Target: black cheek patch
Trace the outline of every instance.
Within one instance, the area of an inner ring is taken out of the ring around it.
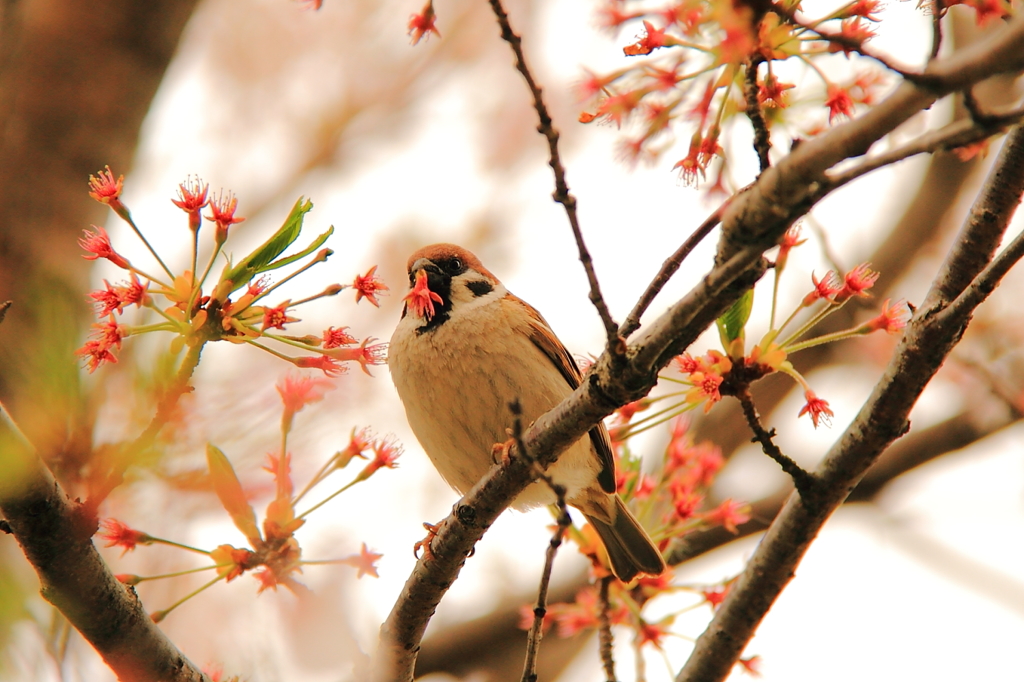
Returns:
[[[493,287],[488,281],[473,281],[466,284],[469,289],[476,297],[480,297],[490,293],[493,291]]]

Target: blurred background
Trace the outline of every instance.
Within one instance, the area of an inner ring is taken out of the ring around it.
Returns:
[[[189,173],[236,193],[243,222],[228,245],[237,257],[265,240],[301,194],[313,199],[309,235],[335,225],[331,260],[279,291],[281,299],[304,297],[373,267],[392,290],[377,310],[346,293],[305,306],[293,334],[316,333],[332,324],[387,341],[401,312],[407,254],[432,241],[452,241],[470,248],[515,293],[540,309],[572,353],[598,354],[603,335],[562,209],[550,200],[553,182],[528,94],[486,3],[438,1],[438,37],[410,46],[405,27],[419,0],[327,1],[317,13],[285,0],[95,0],[23,0],[0,7],[0,188],[0,299],[15,302],[0,329],[0,396],[73,496],[96,447],[137,434],[152,413],[148,396],[170,339],[129,339],[118,363],[86,376],[73,355],[92,321],[86,292],[123,277],[110,263],[83,260],[76,239],[92,223],[106,226],[118,251],[142,265],[152,261],[132,232],[87,195],[87,177],[107,165],[126,176],[123,199],[163,259],[180,271],[191,257],[187,220],[169,201]],[[1017,679],[1015,651],[1024,635],[1024,461],[1021,275],[1011,272],[912,414],[912,427],[830,522],[745,653],[760,655],[764,680]],[[360,426],[397,437],[406,449],[397,470],[380,472],[323,507],[298,534],[306,559],[332,559],[358,553],[362,542],[382,555],[376,580],[344,566],[309,566],[301,577],[313,596],[264,592],[250,576],[216,586],[172,613],[161,625],[192,661],[255,681],[355,679],[413,563],[412,544],[449,512],[457,497],[434,473],[409,430],[384,366],[369,376],[350,371],[322,401],[299,414],[290,446],[298,486]],[[606,299],[621,320],[661,263],[722,199],[681,184],[671,165],[684,155],[690,132],[653,164],[632,168],[618,160],[623,133],[608,125],[581,125],[574,88],[586,68],[600,73],[624,66],[621,48],[643,30],[629,23],[618,36],[596,25],[597,4],[582,0],[508,1],[507,8],[559,128],[568,178]],[[280,403],[274,386],[289,367],[249,347],[213,343],[160,458],[136,468],[100,511],[151,534],[205,547],[245,542],[202,481],[207,441],[225,450],[261,512],[274,490],[262,466],[277,444]],[[816,206],[781,284],[781,311],[791,309],[810,288],[810,274],[870,261],[882,274],[873,303],[844,310],[835,327],[869,318],[885,297],[920,302],[995,153],[964,162],[951,153],[907,161],[853,183]],[[429,627],[418,671],[431,679],[518,680],[523,652],[517,608],[533,601],[551,517],[540,511],[505,514],[481,542]],[[804,398],[787,380],[764,381],[754,396],[785,453],[812,467],[866,399],[896,340],[872,337],[799,354],[793,361],[836,412],[831,429],[796,418]],[[38,582],[14,541],[0,538],[0,678],[12,680],[109,680],[113,675],[38,594]],[[696,588],[737,575],[788,488],[784,475],[750,443],[738,410],[724,401],[692,427],[730,458],[714,494],[754,502],[754,518],[735,542],[711,532],[695,538],[675,581]],[[905,64],[921,66],[930,48],[931,19],[905,1],[886,5],[873,47]],[[543,679],[600,680],[596,638],[586,634],[562,640],[552,633],[542,646]],[[647,653],[648,680],[670,680],[711,615],[706,605],[680,616],[663,650]],[[809,90],[773,133],[777,152],[827,118],[815,80],[797,68],[785,78]],[[148,575],[197,566],[192,555],[163,546],[105,552],[114,572]],[[699,248],[645,316],[651,319],[695,284],[712,261],[713,238]],[[743,187],[757,174],[748,131],[740,124],[729,135],[729,188]],[[142,584],[138,591],[149,611],[162,609],[205,581],[202,575]],[[555,592],[569,600],[585,581],[586,561],[567,548],[556,562]],[[947,99],[898,131],[888,145],[962,115]],[[979,39],[972,15],[953,10],[945,20],[949,51]],[[1005,81],[977,89],[985,105],[1015,101],[1018,84]],[[653,463],[662,455],[669,431],[655,429],[633,443]],[[766,329],[770,281],[757,291],[752,335]],[[622,679],[632,679],[633,650],[624,632],[615,651]],[[685,590],[657,606],[666,615],[698,600]],[[836,54],[823,68],[848,74],[851,60]],[[803,3],[808,16],[825,14],[831,5]],[[716,335],[705,335],[692,351],[717,347]]]

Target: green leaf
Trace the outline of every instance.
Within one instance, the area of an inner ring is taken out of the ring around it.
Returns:
[[[255,513],[245,496],[244,492],[230,462],[221,450],[212,444],[207,444],[207,457],[212,485],[223,506],[227,510],[236,526],[246,537],[251,545],[256,549],[262,541]]]
[[[273,262],[262,268],[259,272],[264,272],[282,267],[305,257],[317,251],[334,232],[334,228],[332,225],[327,231],[319,236],[305,249],[298,253]]]
[[[729,344],[743,335],[744,329],[751,313],[753,301],[753,290],[749,289],[716,321],[724,346],[728,347]]]
[[[300,196],[280,229],[263,244],[235,265],[228,263],[221,275],[221,282],[231,281],[230,292],[236,291],[245,285],[259,273],[273,268],[267,267],[290,246],[300,235],[305,214],[313,208],[312,202]]]

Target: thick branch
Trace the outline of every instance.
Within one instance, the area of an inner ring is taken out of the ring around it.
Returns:
[[[962,335],[977,304],[992,290],[988,288],[970,300],[973,305],[949,306],[950,297],[958,295],[981,270],[986,253],[991,258],[992,242],[998,243],[1024,190],[1024,129],[1016,128],[1010,135],[959,240],[924,303],[909,325],[883,376],[856,419],[828,453],[816,473],[820,483],[813,501],[791,495],[708,627],[698,640],[691,656],[676,678],[677,682],[724,680],[770,607],[794,575],[795,569],[827,518],[841,504],[883,450],[910,427],[906,417],[924,389]]]
[[[79,517],[74,506],[9,417],[7,411],[0,405],[0,489],[0,509],[12,532],[39,576],[43,597],[59,609],[99,654],[121,680],[136,682],[210,682],[208,678],[180,652],[151,620],[133,590],[119,582],[110,571],[87,534],[83,535],[77,527]]]

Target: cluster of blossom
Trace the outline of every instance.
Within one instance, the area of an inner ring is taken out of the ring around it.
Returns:
[[[739,395],[753,382],[771,373],[782,372],[793,378],[803,388],[806,402],[797,416],[809,415],[815,427],[834,416],[828,402],[818,397],[805,379],[793,366],[787,358],[794,353],[807,348],[882,331],[895,335],[904,329],[911,308],[902,299],[893,304],[887,299],[876,316],[851,328],[808,339],[804,338],[814,327],[854,298],[867,298],[879,275],[864,262],[840,277],[830,270],[820,279],[811,274],[813,286],[783,323],[776,327],[774,318],[775,304],[773,299],[771,328],[747,354],[744,348],[744,330],[751,300],[740,301],[745,309],[736,329],[729,333],[720,320],[719,327],[726,353],[710,349],[704,356],[694,357],[687,353],[675,359],[675,365],[687,377],[680,382],[689,386],[678,403],[665,411],[671,415],[702,405],[706,413],[725,395]],[[776,292],[778,279],[785,267],[789,250],[803,242],[799,237],[799,228],[793,228],[784,236],[775,264]],[[814,310],[801,326],[786,336],[781,336],[800,313],[808,309]],[[681,380],[662,376],[673,383]]]
[[[281,421],[282,449],[280,453],[268,455],[268,465],[263,468],[274,477],[276,494],[266,507],[261,531],[256,515],[230,462],[223,452],[213,444],[206,446],[210,483],[223,506],[249,543],[249,547],[236,547],[230,544],[222,544],[213,549],[203,549],[156,537],[132,528],[114,519],[105,519],[100,536],[107,540],[107,547],[122,547],[125,553],[139,545],[165,544],[207,556],[213,564],[160,575],[148,576],[125,574],[116,576],[125,584],[136,585],[144,581],[176,577],[187,574],[211,570],[216,572],[216,577],[167,608],[151,613],[157,623],[184,602],[221,580],[228,582],[250,570],[260,583],[259,592],[282,585],[294,591],[305,589],[294,577],[307,564],[344,564],[357,568],[357,578],[365,575],[378,576],[375,562],[383,556],[369,550],[364,542],[359,554],[332,560],[303,560],[301,547],[295,534],[311,513],[355,484],[365,481],[382,468],[395,468],[402,449],[390,438],[373,437],[366,429],[353,430],[347,446],[330,457],[297,495],[294,490],[291,473],[291,455],[286,448],[295,415],[307,405],[318,401],[335,385],[323,378],[287,375],[277,386],[284,407]],[[337,471],[343,470],[355,459],[369,460],[351,481],[302,512],[297,512],[297,505],[317,486]]]
[[[877,66],[864,67],[864,61],[854,60],[844,79],[828,76],[818,63],[821,58],[840,53],[846,56],[865,54],[883,5],[882,0],[850,0],[817,19],[804,15],[799,0],[786,0],[768,5],[707,0],[671,0],[657,7],[634,0],[606,0],[599,12],[599,25],[612,30],[642,24],[642,35],[622,50],[627,57],[648,57],[606,74],[587,73],[579,87],[580,99],[591,107],[580,115],[580,122],[607,121],[619,126],[632,121],[639,132],[621,142],[621,154],[628,162],[651,161],[675,145],[675,122],[684,121],[690,141],[686,155],[674,164],[684,183],[694,185],[705,176],[713,159],[720,159],[711,191],[725,192],[723,177],[726,160],[721,142],[724,125],[745,111],[755,97],[766,125],[786,121],[787,109],[795,103],[822,103],[828,112],[828,123],[854,115],[856,106],[874,104],[887,78]],[[975,8],[979,24],[1011,13],[1008,0],[920,0],[919,6],[926,11],[943,13],[954,3]],[[782,62],[801,63],[821,84],[820,90],[802,86],[797,97],[794,83],[783,82],[777,75]],[[821,132],[825,127],[817,123],[801,133],[808,137]]]
[[[711,350],[699,357],[683,353],[674,363],[686,376],[684,380],[670,375],[660,377],[680,389],[630,403],[616,412],[609,426],[617,462],[617,490],[664,551],[671,539],[717,525],[734,534],[750,519],[750,505],[730,499],[709,502],[709,488],[725,462],[719,449],[709,442],[695,443],[688,431],[686,412],[700,406],[708,412],[725,395],[740,395],[751,383],[774,371],[786,372],[804,388],[806,403],[798,416],[809,414],[815,426],[833,416],[827,401],[818,398],[787,359],[790,354],[804,348],[881,331],[896,333],[904,328],[909,310],[906,303],[884,303],[880,314],[848,330],[804,340],[804,336],[822,320],[855,298],[866,298],[879,275],[863,263],[840,278],[831,271],[819,279],[812,274],[813,287],[781,326],[774,323],[779,277],[785,269],[791,249],[803,243],[796,227],[785,234],[775,261],[771,330],[748,352],[744,348],[745,329],[753,301],[751,293],[718,320],[724,350]],[[605,615],[611,624],[630,628],[638,655],[645,645],[660,650],[678,614],[706,603],[714,610],[723,600],[731,581],[715,586],[679,586],[668,573],[655,578],[642,577],[628,585],[612,580]],[[547,610],[545,625],[556,625],[559,633],[567,637],[587,628],[598,628],[602,615],[595,585],[580,591],[574,603],[553,605]],[[672,432],[660,466],[653,472],[642,471],[640,458],[630,453],[629,438],[668,421]],[[611,577],[607,556],[592,527],[570,528],[569,537],[591,561],[594,580]],[[689,590],[699,596],[699,600],[653,622],[644,617],[646,605],[660,595]],[[810,316],[800,327],[779,342],[781,335],[803,311],[810,309]],[[742,667],[756,675],[757,656],[739,661]],[[533,612],[529,607],[523,607],[523,626],[528,628]],[[657,407],[662,400],[670,405]]]
[[[719,449],[709,442],[694,443],[686,417],[677,417],[671,424],[671,437],[657,471],[646,473],[641,471],[641,458],[632,454],[625,438],[634,416],[650,409],[657,399],[646,398],[624,406],[616,412],[610,430],[616,462],[617,490],[663,552],[672,539],[697,530],[720,526],[735,534],[750,518],[750,505],[729,499],[708,505],[709,488],[725,462]],[[548,606],[543,627],[556,626],[559,636],[570,637],[583,630],[599,628],[604,614],[610,624],[628,629],[633,633],[633,643],[638,655],[645,646],[660,650],[677,616],[705,604],[715,608],[721,603],[731,581],[711,586],[683,586],[674,583],[671,570],[658,577],[642,576],[628,584],[613,580],[607,553],[593,528],[589,525],[569,528],[568,537],[590,561],[593,580],[610,579],[608,603],[603,614],[596,585],[592,584],[579,592],[573,602]],[[697,601],[654,622],[646,616],[646,607],[658,597],[681,591],[693,592],[699,597]],[[523,606],[520,627],[530,629],[534,614],[532,607]],[[739,665],[754,672],[758,658],[743,659]]]
[[[79,242],[89,260],[104,258],[128,273],[129,279],[121,284],[104,283],[106,288],[90,293],[100,319],[88,341],[77,351],[91,373],[105,363],[118,361],[115,353],[126,337],[163,330],[176,335],[170,348],[176,353],[185,346],[198,350],[205,342],[222,340],[256,346],[301,368],[318,368],[331,377],[347,371],[344,362],[355,362],[368,373],[368,365],[384,364],[386,346],[367,338],[360,343],[342,327],[329,327],[319,335],[291,336],[274,332],[300,320],[290,314],[297,306],[351,288],[356,291],[356,302],[365,299],[378,307],[377,297],[388,289],[376,275],[376,265],[348,285],[332,284],[317,294],[296,301],[285,300],[269,306],[265,301],[278,287],[331,256],[333,252],[321,246],[333,232],[333,226],[296,255],[281,255],[300,237],[304,216],[312,207],[312,203],[300,197],[282,227],[268,241],[234,264],[228,258],[220,277],[206,284],[233,226],[245,219],[235,215],[238,201],[231,193],[210,194],[208,185],[192,177],[180,185],[174,205],[186,213],[192,240],[191,268],[175,273],[150,245],[122,201],[123,175],[115,179],[109,167],[90,178],[90,196],[114,210],[145,244],[163,272],[159,275],[149,274],[117,252],[104,228],[95,226]],[[197,277],[200,239],[204,218],[213,223],[213,250],[202,274]],[[153,324],[128,325],[118,318],[130,306],[149,309],[162,318]],[[308,258],[308,262],[273,284],[267,273]],[[291,356],[264,344],[268,341],[314,354]],[[202,216],[206,207],[211,215]]]
[[[657,471],[645,474],[641,469],[641,459],[631,453],[624,437],[634,416],[649,409],[656,399],[644,399],[627,405],[616,412],[610,432],[617,464],[617,489],[661,549],[666,549],[671,539],[701,529],[720,526],[735,534],[750,518],[750,505],[729,499],[718,502],[709,508],[707,504],[709,489],[724,461],[720,449],[709,442],[695,443],[688,429],[689,423],[685,417],[676,418],[672,423],[670,440]],[[730,582],[708,586],[684,586],[675,584],[670,570],[658,577],[642,576],[627,585],[615,580],[610,581],[606,616],[610,624],[626,628],[633,632],[633,642],[638,654],[645,646],[661,650],[663,640],[680,614],[706,604],[715,609],[723,598]],[[602,616],[596,586],[590,585],[579,592],[572,603],[551,605],[546,611],[544,627],[555,625],[560,636],[569,637],[585,629],[598,629]],[[569,538],[590,561],[595,582],[612,576],[606,552],[592,526],[570,527]],[[699,597],[697,601],[654,622],[645,615],[645,607],[658,597],[681,591],[693,592]],[[521,627],[528,630],[533,616],[532,608],[523,606]],[[753,670],[758,658],[752,657],[740,662],[743,667]]]
[[[855,104],[871,104],[884,80],[876,69],[856,72],[847,83],[831,80],[815,62],[816,58],[839,52],[848,55],[862,51],[864,43],[874,35],[871,24],[878,21],[881,0],[852,0],[821,18],[811,20],[803,16],[799,1],[790,0],[772,5],[768,12],[745,3],[680,0],[655,9],[633,8],[637,3],[626,0],[608,0],[600,11],[600,25],[614,30],[631,23],[642,22],[643,35],[622,50],[629,57],[653,56],[603,76],[589,72],[579,87],[582,101],[594,101],[593,110],[582,113],[580,121],[607,120],[620,126],[630,119],[640,119],[639,134],[622,142],[623,157],[634,163],[640,159],[652,160],[674,144],[673,124],[681,119],[693,130],[686,155],[675,164],[684,182],[695,185],[716,157],[722,160],[713,188],[721,191],[725,152],[719,143],[725,124],[748,107],[748,87],[757,86],[756,101],[763,109],[766,126],[783,119],[783,110],[791,106],[794,84],[781,81],[776,63],[793,60],[803,63],[821,80],[830,123],[840,116],[852,117]]]
[[[844,78],[829,77],[816,61],[833,54],[872,56],[864,45],[874,36],[884,3],[880,0],[848,0],[817,19],[805,16],[800,0],[786,0],[768,5],[717,0],[665,0],[657,7],[647,0],[605,0],[597,15],[599,26],[615,31],[627,25],[642,25],[642,33],[622,49],[626,57],[654,56],[606,74],[588,73],[579,86],[580,100],[592,103],[592,111],[583,111],[578,119],[585,124],[599,119],[621,126],[631,119],[639,121],[639,133],[620,142],[621,157],[633,165],[641,160],[652,162],[675,145],[674,122],[681,119],[693,128],[686,155],[675,163],[683,183],[696,186],[716,158],[720,160],[710,192],[725,192],[726,153],[720,144],[725,126],[755,98],[767,126],[787,119],[785,111],[796,103],[820,103],[827,109],[829,126],[838,118],[852,118],[857,105],[871,106],[887,82],[884,71],[857,62]],[[918,8],[927,14],[941,16],[957,4],[973,9],[979,26],[1013,15],[1013,0],[918,0]],[[432,34],[440,38],[433,0],[427,0],[419,12],[411,14],[406,27],[413,45]],[[775,64],[791,60],[805,65],[822,86],[819,90],[802,87],[798,98],[794,98],[795,84],[780,80]],[[803,129],[802,135],[812,137],[824,130],[823,122]],[[298,0],[311,9],[320,9],[323,0]]]
[[[666,577],[641,577],[628,586],[616,581],[609,584],[608,605],[603,608],[596,585],[589,585],[578,592],[573,602],[551,605],[545,612],[543,626],[546,631],[554,626],[559,637],[571,637],[585,631],[597,629],[600,625],[603,609],[610,625],[628,627],[635,632],[633,644],[638,654],[646,646],[662,651],[665,639],[673,634],[671,629],[675,621],[682,613],[707,605],[713,610],[721,604],[733,581],[729,580],[716,585],[694,586],[673,585]],[[691,592],[699,598],[689,606],[651,622],[639,615],[646,603],[655,598],[671,592]],[[759,676],[760,655],[740,658],[737,664],[741,669],[754,676]],[[519,627],[529,629],[533,623],[534,613],[531,607],[521,607]]]

